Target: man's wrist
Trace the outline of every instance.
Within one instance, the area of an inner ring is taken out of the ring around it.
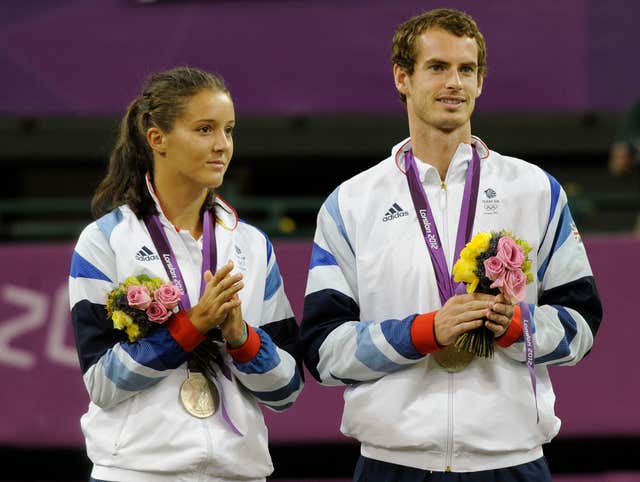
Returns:
[[[412,342],[416,350],[423,355],[426,355],[442,348],[437,341],[435,333],[435,318],[437,310],[428,313],[417,315],[411,323],[410,336]]]
[[[514,313],[505,333],[495,339],[496,343],[504,348],[508,347],[514,343],[523,336],[523,330],[521,310],[519,305],[514,305]]]

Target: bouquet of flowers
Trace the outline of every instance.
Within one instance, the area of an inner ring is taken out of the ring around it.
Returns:
[[[460,257],[453,267],[454,282],[465,282],[468,293],[478,292],[496,295],[500,293],[509,301],[516,303],[523,301],[525,297],[525,285],[533,281],[533,276],[531,272],[531,262],[528,256],[531,248],[526,241],[515,237],[508,231],[484,232],[476,234],[460,253]],[[463,334],[456,340],[455,345],[458,349],[470,352],[477,356],[492,358],[494,349],[493,340],[495,335],[483,325],[477,329]]]
[[[108,295],[106,306],[107,318],[112,320],[114,328],[126,331],[130,342],[134,342],[147,335],[152,328],[165,322],[177,308],[180,299],[181,291],[173,283],[165,282],[156,277],[152,278],[146,275],[139,275],[128,278]]]

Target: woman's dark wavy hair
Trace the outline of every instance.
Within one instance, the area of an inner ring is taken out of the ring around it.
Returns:
[[[106,175],[99,184],[93,197],[91,205],[92,214],[98,218],[120,205],[127,204],[140,219],[156,213],[155,205],[146,187],[145,174],[150,171],[153,179],[153,155],[145,134],[150,127],[157,127],[167,134],[172,130],[175,120],[182,115],[190,98],[204,90],[210,90],[230,94],[222,78],[193,67],[179,67],[167,71],[154,74],[146,82],[142,92],[129,106],[120,124],[119,136],[111,154]],[[214,195],[212,190],[204,206],[205,210],[213,205]]]

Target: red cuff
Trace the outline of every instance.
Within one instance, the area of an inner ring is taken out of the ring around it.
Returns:
[[[494,341],[499,345],[505,348],[510,346],[522,337],[523,333],[522,317],[521,310],[519,305],[514,305],[514,313],[509,326],[506,332]]]
[[[166,324],[168,330],[172,336],[182,348],[187,352],[193,351],[206,337],[194,326],[184,310],[180,310],[169,319]]]
[[[247,324],[247,338],[244,344],[240,345],[239,347],[233,348],[227,343],[227,351],[236,362],[243,363],[249,362],[255,358],[259,351],[261,346],[261,340],[259,335],[251,326]]]
[[[436,340],[434,322],[437,311],[434,311],[429,313],[418,315],[415,317],[411,325],[410,331],[411,341],[418,352],[424,355],[434,352],[441,349]]]

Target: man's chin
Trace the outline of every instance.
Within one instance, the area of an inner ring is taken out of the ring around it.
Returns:
[[[448,120],[437,124],[435,127],[442,132],[448,134],[454,132],[467,124],[468,120],[463,121],[459,120],[454,121],[452,120]]]

